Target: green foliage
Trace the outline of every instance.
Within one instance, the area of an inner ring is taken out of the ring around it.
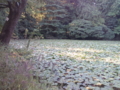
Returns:
[[[47,0],[47,2],[45,6],[43,7],[41,7],[41,11],[42,9],[41,14],[42,12],[45,16],[41,22],[40,23],[41,28],[40,26],[40,28],[43,35],[44,33],[45,38],[49,38],[49,36],[57,38],[59,38],[57,37],[62,38],[64,36],[66,31],[64,30],[65,28],[65,26],[62,22],[62,20],[64,20],[66,16],[64,7],[62,5],[59,0],[58,1],[56,0],[57,1]],[[59,37],[60,36],[62,37]]]
[[[44,39],[43,34],[42,35],[39,29],[34,29],[33,32],[30,33],[31,37],[30,35],[30,38],[37,39]]]
[[[115,2],[112,0],[108,5],[107,1],[94,1],[94,0],[90,2],[89,1],[85,2],[81,0],[80,2],[77,0],[72,2],[68,0],[66,0],[63,4],[62,2],[63,8],[63,10],[59,9],[61,8],[57,8],[53,10],[52,11],[50,7],[61,7],[60,2],[56,4],[51,1],[48,2],[48,4],[50,4],[43,7],[47,9],[41,9],[43,10],[42,13],[45,13],[45,17],[41,23],[40,22],[41,27],[41,31],[47,39],[49,36],[54,37],[52,38],[59,36],[57,37],[62,36],[60,37],[65,36],[67,38],[69,32],[69,37],[72,38],[83,39],[87,38],[102,39],[113,39],[114,37],[114,32],[108,28],[107,27],[105,24],[106,24],[106,18],[103,17],[105,13],[109,13],[107,12],[109,8],[107,7],[112,7],[112,2]],[[68,28],[64,28],[65,25],[68,25],[75,22],[79,24],[80,23],[81,26],[70,26],[70,27],[69,31]],[[64,9],[66,11],[66,15],[65,17],[61,16],[61,14],[56,12],[61,11],[61,13]],[[82,23],[81,19],[83,19],[88,22],[87,23],[86,25],[83,21]],[[64,18],[60,20],[56,18],[57,16],[62,17]],[[79,21],[81,22],[76,22],[76,18]],[[103,4],[107,5],[105,8]],[[100,7],[101,5],[102,9]],[[54,19],[52,19],[53,18],[54,16]],[[60,33],[61,31],[61,35]],[[51,17],[51,20],[50,19]],[[82,27],[84,28],[81,28]]]
[[[108,16],[115,16],[120,14],[120,11],[119,13],[120,7],[119,9],[120,5],[120,0],[115,0],[115,4],[114,2],[110,10],[107,15]]]
[[[118,35],[120,35],[120,26],[116,27],[115,28],[114,33]]]
[[[2,28],[7,16],[6,12],[4,10],[0,9],[0,30],[1,32]]]
[[[82,20],[74,20],[71,24],[70,22],[70,26],[69,33],[70,37],[77,39],[85,39],[89,38],[98,39],[113,39],[114,38],[114,34],[110,29],[103,25],[96,25],[90,21],[81,19]]]
[[[81,0],[81,2],[78,3],[78,8],[82,11],[76,10],[76,13],[81,13],[81,14],[77,16],[80,18],[90,20],[97,18],[100,14],[101,16],[101,13],[98,9],[96,5],[93,5],[90,3],[85,2]],[[82,5],[81,3],[82,2]],[[83,9],[83,7],[84,7],[84,8]]]
[[[81,0],[73,0],[75,1],[67,0],[62,1],[60,0],[33,0],[35,1],[28,0],[28,4],[27,5],[26,10],[22,16],[20,20],[16,30],[15,33],[20,38],[25,38],[25,30],[27,29],[28,31],[26,39],[27,38],[32,38],[30,37],[31,35],[33,39],[34,38],[40,39],[44,37],[45,38],[76,38],[80,39],[81,38],[86,39],[84,38],[90,37],[96,39],[112,39],[114,36],[113,32],[115,35],[119,34],[119,20],[120,14],[119,10],[120,4],[120,0],[109,0],[111,1],[105,0],[91,0],[87,1]],[[81,20],[81,19],[89,22],[88,25],[83,25],[85,28],[72,27],[70,25],[70,31],[69,29],[69,25],[77,20]],[[101,30],[100,28],[104,28],[104,26],[107,30],[107,34],[106,31],[104,33],[104,29]],[[5,16],[0,16],[0,20],[1,18],[4,22],[4,17]],[[0,21],[0,28],[2,28],[2,24],[4,23]],[[2,0],[3,1],[0,1],[5,3],[7,0],[6,1]],[[72,33],[72,28],[73,28],[73,31],[75,33]],[[9,1],[13,1],[15,0],[11,0]],[[77,29],[77,31],[74,30],[75,29]],[[1,15],[1,11],[0,14]]]
[[[35,28],[36,30],[37,24],[35,23],[37,23],[35,19],[36,18],[34,18],[27,13],[25,13],[22,17],[18,23],[17,27],[15,31],[16,35],[18,35],[19,38],[29,38],[30,37],[32,32],[34,32]],[[39,34],[38,31],[37,34]],[[27,32],[25,31],[28,30]]]

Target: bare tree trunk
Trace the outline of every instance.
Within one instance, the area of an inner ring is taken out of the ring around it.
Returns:
[[[9,13],[8,19],[5,23],[2,29],[1,35],[0,36],[0,40],[3,44],[8,45],[10,41],[10,39],[13,33],[19,19],[21,15],[23,10],[24,10],[25,6],[26,6],[27,0],[21,0],[21,2],[17,2],[11,3],[13,2],[8,1]]]

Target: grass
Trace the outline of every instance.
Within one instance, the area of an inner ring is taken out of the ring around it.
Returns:
[[[47,88],[45,83],[43,84],[38,83],[37,80],[34,79],[32,73],[32,69],[33,67],[32,62],[25,58],[26,55],[30,54],[30,51],[28,51],[25,49],[15,49],[8,47],[7,48],[3,46],[0,46],[0,90],[56,90],[58,90],[54,88],[56,87],[52,87],[49,89],[48,86]]]
[[[120,42],[118,41],[99,41],[101,40],[96,41],[78,40],[31,40],[29,48],[29,49],[34,51],[33,52],[32,54],[35,56],[39,56],[44,60],[50,60],[54,59],[63,60],[71,60],[75,62],[86,62],[86,67],[88,68],[92,66],[96,66],[98,68],[98,72],[97,73],[96,68],[94,73],[97,74],[103,75],[107,77],[107,78],[106,82],[110,82],[113,79],[117,78],[119,79],[113,82],[116,83],[116,88],[120,88],[120,80],[119,82],[120,76],[120,69],[116,69],[116,67],[119,68],[120,64]],[[15,46],[17,48],[26,47],[26,40],[13,40],[12,42],[11,40],[11,45]],[[108,76],[112,75],[112,77],[114,72],[117,72],[117,76],[115,73],[113,78],[110,77]],[[106,70],[105,68],[105,72],[100,72],[106,67],[108,68]],[[90,63],[87,62],[89,61]],[[118,71],[113,71],[116,70]],[[108,75],[109,73],[110,75]],[[107,66],[108,64],[108,67]]]

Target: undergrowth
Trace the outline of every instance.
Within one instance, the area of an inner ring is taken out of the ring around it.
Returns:
[[[36,81],[38,80],[33,79],[32,70],[32,63],[28,60],[27,60],[23,57],[21,57],[29,54],[31,53],[25,49],[18,50],[12,49],[8,47],[7,48],[3,46],[0,46],[0,90],[58,90],[56,89],[52,89],[54,88],[48,89],[48,88],[45,84],[41,84]]]

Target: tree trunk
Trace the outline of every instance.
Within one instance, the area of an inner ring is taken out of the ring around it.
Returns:
[[[0,36],[0,40],[2,44],[8,45],[10,41],[10,39],[13,33],[19,19],[21,15],[23,10],[24,10],[25,6],[26,6],[27,0],[21,0],[21,2],[14,2],[14,3],[9,1],[8,4],[9,10],[8,21],[7,19],[2,29],[1,35]]]

